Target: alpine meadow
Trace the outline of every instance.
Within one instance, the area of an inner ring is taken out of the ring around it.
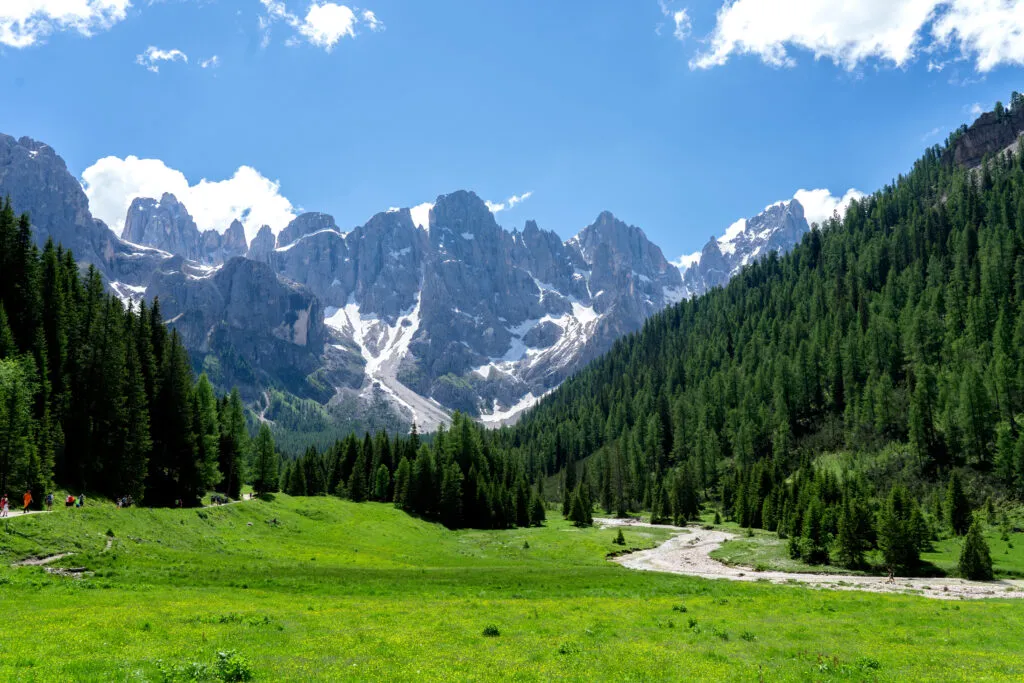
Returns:
[[[0,677],[20,681],[208,683],[246,681],[1018,681],[1024,679],[1024,156],[1023,2],[781,0],[483,3],[382,1],[367,9],[329,1],[227,0],[170,3],[38,0],[0,9],[0,131],[0,170],[0,614]]]

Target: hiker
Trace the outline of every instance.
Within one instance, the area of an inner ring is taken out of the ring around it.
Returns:
[[[80,494],[74,506],[80,508],[84,507],[85,501],[85,496],[84,494]]]
[[[30,505],[34,501],[30,490],[26,490],[26,491],[23,497],[24,507],[24,514],[28,514]]]
[[[888,567],[888,576],[886,582],[888,584],[894,584],[895,582],[894,573],[892,567]]]
[[[9,509],[9,505],[8,498],[5,493],[0,500],[0,517],[4,518],[8,517]]]
[[[75,497],[69,494],[66,499],[65,503],[66,507],[70,507],[74,506],[75,502]]]
[[[53,501],[54,503],[54,497],[53,493],[48,493],[45,499],[45,502],[47,511],[52,511]]]

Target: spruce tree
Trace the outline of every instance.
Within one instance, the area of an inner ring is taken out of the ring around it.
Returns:
[[[946,498],[947,515],[953,532],[960,537],[966,534],[971,525],[972,515],[969,501],[964,491],[959,473],[955,471],[950,475],[947,487]]]
[[[377,469],[374,482],[374,500],[381,501],[387,501],[391,480],[390,473],[387,466],[382,463]]]
[[[991,581],[994,577],[992,563],[989,548],[984,538],[980,524],[976,519],[971,525],[964,539],[958,564],[959,573],[961,577],[979,581]]]
[[[276,451],[272,434],[269,427],[266,423],[261,423],[253,447],[253,457],[254,461],[252,486],[257,495],[261,495],[276,492],[279,487],[279,458]]]

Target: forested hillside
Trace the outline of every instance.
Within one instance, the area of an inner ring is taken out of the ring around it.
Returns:
[[[783,258],[770,255],[742,271],[728,286],[678,305],[650,319],[641,332],[619,341],[607,355],[588,366],[497,439],[503,448],[518,451],[529,466],[552,474],[571,466],[567,479],[575,479],[577,464],[587,458],[588,482],[608,511],[654,508],[655,516],[686,518],[693,494],[722,500],[724,511],[747,525],[802,532],[804,512],[814,499],[825,509],[835,508],[826,521],[836,533],[846,492],[864,489],[864,500],[886,498],[895,484],[897,507],[941,499],[950,471],[962,471],[977,506],[981,495],[1013,500],[1024,496],[1024,441],[1021,437],[1024,377],[1024,154],[999,153],[973,171],[954,164],[947,151],[967,129],[963,128],[942,145],[928,149],[911,172],[807,234],[799,247]],[[809,471],[817,455],[839,451],[851,453],[857,474],[821,482],[829,473]],[[1024,103],[1016,94],[1010,111],[999,107],[995,116],[1012,116]],[[789,479],[802,463],[809,472],[800,480]]]
[[[236,393],[218,400],[204,375],[194,384],[188,358],[177,334],[168,334],[157,303],[126,310],[118,298],[105,292],[100,274],[91,266],[83,277],[71,253],[48,241],[41,252],[33,243],[28,215],[17,216],[8,200],[0,208],[0,491],[18,495],[31,489],[37,508],[56,485],[144,502],[149,505],[194,504],[212,486],[237,497],[243,475],[248,438],[242,404]],[[272,482],[276,488],[277,461],[274,455]]]

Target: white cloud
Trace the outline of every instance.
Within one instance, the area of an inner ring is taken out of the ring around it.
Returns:
[[[958,42],[961,53],[975,56],[977,72],[985,73],[1002,64],[1024,65],[1024,0],[953,0],[948,11],[939,16],[932,28],[932,33],[939,45],[947,48]]]
[[[251,240],[263,224],[269,225],[276,234],[295,216],[295,209],[289,200],[280,193],[280,184],[265,177],[252,167],[240,166],[230,178],[218,181],[203,180],[191,185],[184,174],[157,159],[141,159],[132,155],[123,159],[110,155],[97,161],[83,172],[84,187],[93,215],[107,223],[116,234],[121,233],[128,208],[135,197],[160,197],[165,191],[173,194],[184,204],[201,231],[211,229],[223,232],[235,218],[244,224],[247,239]]]
[[[312,2],[304,19],[289,11],[283,0],[260,0],[266,11],[266,15],[259,18],[259,25],[264,34],[260,46],[267,47],[270,41],[270,28],[275,21],[282,21],[299,34],[286,39],[286,45],[292,46],[300,42],[300,36],[315,46],[323,48],[328,52],[332,51],[339,41],[346,37],[355,38],[357,34],[357,27],[363,25],[375,32],[383,30],[384,25],[371,10],[355,10],[346,5],[337,4],[332,2]]]
[[[188,58],[185,53],[177,49],[163,50],[153,46],[149,46],[144,53],[136,56],[136,64],[143,66],[149,71],[156,73],[160,72],[158,62],[165,61],[171,62],[178,61],[188,63]]]
[[[826,220],[832,217],[835,211],[841,216],[852,201],[862,199],[866,194],[852,188],[840,197],[834,196],[828,189],[798,190],[793,196],[803,206],[806,220],[810,223],[816,223],[821,224]]]
[[[983,107],[979,103],[975,103],[970,106],[968,110],[971,115],[976,116],[980,116],[984,111]]]
[[[355,37],[355,30],[356,16],[349,7],[332,3],[313,4],[310,8],[303,23],[297,30],[314,46],[323,47],[327,52],[331,51],[342,37]]]
[[[384,30],[385,28],[384,24],[378,20],[374,12],[369,10],[364,10],[362,13],[362,19],[369,29],[375,32]]]
[[[934,127],[934,128],[925,133],[922,137],[922,143],[938,135],[942,130],[938,127]]]
[[[673,13],[672,17],[675,24],[675,29],[673,34],[678,40],[683,41],[690,35],[691,29],[691,21],[685,9],[681,9]]]
[[[513,195],[504,202],[498,203],[489,201],[485,201],[487,208],[493,213],[497,213],[504,210],[509,210],[532,196],[532,190],[519,195]]]
[[[686,8],[674,10],[670,7],[672,0],[658,0],[660,11],[663,16],[672,20],[675,26],[673,34],[676,39],[683,41],[690,35],[692,23]],[[658,24],[655,29],[655,33],[660,36],[663,24]]]
[[[701,258],[702,252],[698,251],[691,254],[681,256],[675,261],[670,262],[681,270],[685,270],[694,265],[699,263]]]
[[[37,43],[54,32],[75,31],[87,37],[100,31],[104,31],[126,18],[128,9],[131,5],[130,0],[1,0],[0,5],[0,44],[15,48],[24,48]]]
[[[220,65],[220,61],[218,55],[214,55],[208,59],[200,61],[200,67],[205,69],[208,68],[215,68]]]
[[[876,59],[900,67],[906,66],[920,53],[933,53],[943,50],[959,53],[959,58],[973,59],[977,72],[986,72],[1001,64],[1024,64],[1024,0],[808,0],[727,0],[717,14],[715,27],[709,37],[710,49],[693,58],[690,68],[703,69],[723,65],[734,55],[755,55],[767,64],[778,67],[795,65],[788,48],[800,48],[810,51],[816,59],[829,59],[844,69],[853,70],[868,60]],[[940,59],[929,61],[929,70],[941,70],[947,62]]]

